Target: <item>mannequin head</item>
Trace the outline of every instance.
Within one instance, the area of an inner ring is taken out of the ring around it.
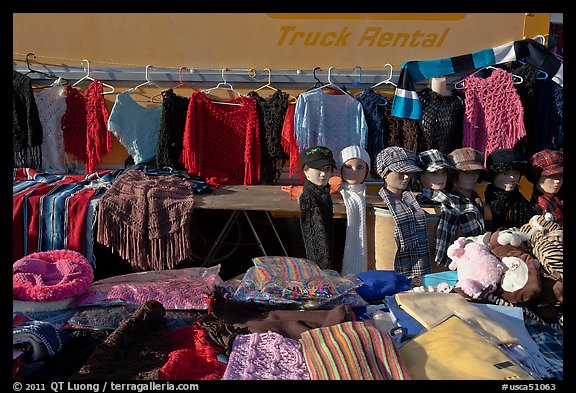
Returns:
[[[371,161],[369,155],[366,150],[358,146],[348,146],[340,152],[337,158],[337,163],[340,170],[341,177],[344,182],[352,185],[357,184],[361,184],[364,182],[370,171]]]
[[[315,146],[302,151],[299,156],[300,163],[304,174],[307,180],[316,185],[322,187],[326,186],[330,178],[335,167],[335,163],[332,152],[329,148],[322,146]]]
[[[511,191],[515,190],[522,175],[526,173],[527,165],[527,161],[523,160],[519,152],[509,148],[501,148],[493,151],[487,156],[487,170],[486,177],[495,187],[507,191]]]
[[[535,188],[541,192],[549,195],[558,194],[563,183],[563,153],[552,150],[542,150],[532,156],[530,161],[531,167],[531,175]]]
[[[383,149],[376,158],[376,169],[378,173],[384,181],[384,188],[398,198],[401,197],[402,193],[407,189],[411,178],[414,174],[422,171],[415,163],[416,157],[412,151],[401,147],[394,146]]]
[[[459,192],[466,197],[470,197],[477,186],[480,179],[481,173],[486,171],[484,164],[485,159],[483,154],[476,150],[468,147],[456,149],[448,155],[456,169],[452,177],[453,189]]]
[[[447,183],[449,171],[454,169],[447,156],[437,149],[429,149],[418,154],[416,158],[416,165],[423,170],[419,175],[420,185],[425,188],[429,188],[433,190],[443,190]]]

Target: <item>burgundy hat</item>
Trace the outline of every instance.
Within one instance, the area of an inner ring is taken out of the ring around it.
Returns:
[[[555,150],[545,149],[534,154],[531,158],[530,162],[534,173],[537,177],[544,176],[548,176],[556,174],[563,174],[563,153]]]

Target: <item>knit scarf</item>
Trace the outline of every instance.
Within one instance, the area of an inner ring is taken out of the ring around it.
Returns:
[[[40,169],[42,165],[42,154],[41,147],[43,140],[43,130],[32,88],[32,82],[29,77],[13,70],[13,153],[14,151],[13,163],[14,167],[28,167],[36,169]]]
[[[388,207],[393,216],[395,224],[394,234],[397,246],[394,263],[394,270],[398,273],[403,274],[409,277],[417,275],[427,274],[431,272],[429,257],[429,251],[427,233],[426,216],[410,190],[402,192],[402,199],[397,199],[383,187],[379,190],[379,194]]]
[[[297,174],[301,174],[299,159],[299,148],[295,138],[294,129],[295,105],[292,104],[288,106],[285,116],[281,136],[281,143],[283,148],[289,159],[289,178]]]
[[[461,143],[463,130],[464,102],[457,94],[453,93],[447,96],[444,96],[435,92],[431,88],[426,88],[417,93],[422,104],[422,118],[421,122],[422,136],[422,143],[419,147],[420,151],[431,149],[437,149],[443,153],[447,154],[458,148],[462,147]]]
[[[403,147],[414,152],[414,153],[422,151],[419,146],[419,137],[421,133],[421,128],[420,121],[418,120],[397,117],[392,115],[392,105],[389,100],[388,104],[382,107],[381,107],[387,117],[389,126],[389,131],[385,146],[398,146]]]
[[[151,176],[137,170],[130,170],[119,176],[108,191],[102,197],[98,206],[98,216],[97,241],[117,252],[137,270],[160,270],[174,268],[177,263],[190,255],[191,245],[189,229],[194,203],[192,182],[174,175]]]
[[[389,123],[384,110],[382,109],[390,100],[369,88],[363,91],[362,95],[356,99],[361,103],[364,110],[366,122],[368,127],[368,133],[367,137],[368,141],[366,149],[370,157],[372,162],[376,162],[376,158],[379,152],[387,146],[386,142],[389,134]],[[372,175],[378,178],[375,168],[370,168]]]
[[[514,227],[519,228],[523,225],[529,222],[530,218],[536,213],[534,209],[529,202],[520,192],[517,187],[512,191],[506,191],[497,187],[492,184],[486,186],[485,195],[485,200],[489,205],[492,214],[491,225],[491,231],[495,231],[502,228],[510,228]]]
[[[288,108],[289,94],[277,89],[273,95],[267,98],[263,98],[256,92],[251,92],[247,95],[254,98],[258,105],[258,112],[260,123],[261,172],[261,180],[263,184],[274,184],[279,178],[286,161],[287,156],[281,143],[281,137],[285,116]]]
[[[350,184],[343,182],[339,190],[343,198],[346,207],[347,221],[346,235],[341,275],[361,273],[368,270],[367,263],[367,254],[366,217],[366,184]]]
[[[331,269],[334,258],[334,231],[333,202],[329,193],[329,185],[322,187],[318,186],[306,179],[303,183],[303,191],[299,198],[301,226],[307,259],[314,262],[322,269]]]

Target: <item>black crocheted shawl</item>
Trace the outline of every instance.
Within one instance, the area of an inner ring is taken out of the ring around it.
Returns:
[[[537,213],[528,200],[522,195],[517,187],[512,191],[506,191],[497,187],[492,184],[488,184],[485,191],[485,200],[490,208],[492,216],[489,230],[493,232],[502,228],[510,228],[514,227],[519,228],[523,225],[529,222],[530,218]]]
[[[32,80],[27,76],[13,70],[13,167],[27,167],[40,169],[42,164],[42,154],[41,147],[43,140],[43,131],[36,102],[34,96],[32,88]]]
[[[299,198],[301,228],[306,252],[306,258],[314,262],[322,269],[332,269],[334,258],[334,230],[333,203],[329,191],[331,186],[320,187],[306,179],[303,181],[303,191]]]
[[[184,131],[190,98],[181,96],[174,93],[173,89],[169,89],[163,92],[163,108],[157,145],[156,161],[159,168],[168,167],[176,169],[184,169],[184,165],[180,161],[180,156],[182,152]]]
[[[435,92],[430,88],[424,88],[417,93],[422,104],[421,135],[419,149],[423,151],[431,149],[437,149],[443,153],[448,154],[458,148],[462,147],[463,126],[464,114],[464,103],[461,97],[454,93],[444,96]]]
[[[289,102],[289,94],[277,89],[270,97],[266,98],[261,97],[257,92],[252,92],[248,93],[248,97],[253,97],[257,102],[258,113],[260,124],[260,130],[261,162],[260,160],[261,182],[264,184],[275,184],[279,178],[288,157],[281,144],[281,137],[282,129]]]
[[[533,66],[527,63],[523,64],[515,61],[511,66],[509,71],[514,74],[523,78],[523,83],[513,84],[519,96],[524,112],[524,123],[526,131],[526,135],[519,140],[514,147],[525,159],[529,159],[531,156],[530,152],[535,150],[533,146],[541,131],[535,128],[538,116],[537,99],[537,85],[536,81],[537,69]]]

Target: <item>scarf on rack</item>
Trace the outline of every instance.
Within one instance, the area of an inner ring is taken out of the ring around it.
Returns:
[[[189,98],[178,95],[174,93],[173,89],[168,89],[162,93],[163,99],[162,107],[163,107],[161,118],[156,157],[157,164],[159,168],[168,167],[176,169],[184,169],[184,165],[179,161],[182,151],[184,131],[189,103]]]
[[[543,215],[548,212],[553,215],[553,221],[563,226],[563,200],[556,194],[549,196],[534,188],[534,189],[530,203],[535,207],[538,212],[536,213]]]
[[[294,130],[295,104],[290,104],[287,109],[284,120],[281,135],[281,143],[283,148],[289,159],[289,178],[296,174],[301,174],[299,159],[299,148],[295,137]]]
[[[458,148],[462,147],[462,142],[464,110],[464,101],[455,93],[445,96],[435,92],[429,88],[425,88],[418,93],[419,98],[422,103],[421,136],[422,143],[419,146],[420,151],[432,149],[437,149],[446,155]]]
[[[431,273],[427,232],[426,216],[411,191],[404,191],[402,194],[402,199],[398,199],[388,193],[384,187],[379,190],[379,194],[388,207],[393,216],[395,224],[394,236],[396,241],[397,247],[394,263],[394,270],[398,273],[403,274],[409,277]]]
[[[366,122],[368,127],[368,133],[367,135],[368,141],[366,149],[372,162],[376,162],[377,154],[389,145],[386,144],[389,133],[389,122],[383,109],[387,105],[390,100],[369,88],[364,90],[362,94],[356,99],[361,103],[364,110]],[[379,177],[374,167],[370,169],[370,173],[377,178]]]
[[[103,85],[102,81],[94,80],[83,93],[67,84],[66,99],[66,111],[62,117],[61,121],[64,137],[65,151],[73,155],[75,159],[86,163],[86,173],[93,173],[96,166],[105,155],[112,150],[112,135],[108,130],[109,111],[105,103],[103,95]]]
[[[511,73],[523,79],[522,83],[513,84],[518,94],[522,104],[524,115],[523,119],[526,132],[526,136],[522,138],[517,144],[515,149],[521,153],[522,157],[527,158],[533,156],[529,152],[533,150],[533,145],[541,131],[535,127],[539,111],[536,105],[537,91],[537,73],[538,69],[528,63],[524,63],[514,62],[509,69]]]
[[[256,99],[260,125],[261,173],[261,180],[263,184],[275,184],[281,174],[287,158],[288,158],[281,143],[281,139],[283,124],[289,103],[289,94],[277,89],[273,95],[267,98],[263,98],[256,92],[251,92],[247,95]]]
[[[534,128],[537,132],[531,145],[532,150],[527,151],[527,158],[539,151],[547,149],[558,150],[563,146],[563,123],[563,117],[564,113],[563,106],[563,87],[546,78],[545,80],[537,80],[537,94],[536,98],[537,102],[538,114],[536,117],[536,124]]]
[[[405,61],[399,76],[398,85],[395,92],[392,114],[396,117],[420,120],[422,115],[422,107],[415,88],[414,83],[425,79],[467,72],[491,65],[502,64],[517,60],[523,60],[546,72],[553,81],[563,87],[563,63],[546,46],[531,39],[525,39],[508,43],[495,48],[485,49],[472,53],[446,58],[421,61]]]
[[[536,214],[535,210],[529,202],[521,193],[517,187],[512,191],[506,191],[497,187],[492,184],[488,184],[485,191],[485,201],[489,206],[492,214],[490,231],[495,231],[502,228],[510,228],[514,227],[519,228],[523,225],[529,222],[532,216]]]
[[[156,176],[147,175],[138,170],[130,170],[119,176],[108,191],[103,195],[99,203],[97,223],[97,241],[117,252],[137,270],[160,270],[174,268],[177,263],[190,255],[191,245],[189,229],[194,203],[192,182],[174,175]]]
[[[36,169],[41,169],[42,161],[42,153],[41,146],[43,142],[43,130],[36,101],[35,100],[32,88],[32,80],[27,76],[13,70],[13,167],[28,167]]]
[[[333,202],[329,192],[329,185],[320,187],[307,180],[304,180],[302,193],[299,198],[300,216],[301,226],[307,259],[314,262],[322,269],[332,269],[334,258],[334,231]]]
[[[367,244],[366,217],[366,184],[349,184],[344,182],[340,187],[339,191],[342,196],[346,209],[347,221],[345,245],[341,273],[342,275],[351,274],[357,274],[368,270],[367,261],[367,255],[368,251]]]
[[[392,112],[393,105],[389,102],[385,106],[381,107],[385,115],[388,120],[389,128],[388,138],[385,142],[387,147],[390,146],[396,146],[403,147],[415,153],[423,150],[419,148],[419,137],[421,133],[420,121],[404,118],[400,118],[393,115]]]
[[[429,188],[422,188],[420,196],[433,202],[440,203],[441,213],[435,235],[435,261],[437,265],[443,264],[447,267],[451,260],[447,256],[447,249],[457,238],[458,229],[460,228],[464,237],[476,236],[484,233],[484,222],[483,217],[478,207],[466,199],[442,190],[433,190]]]

